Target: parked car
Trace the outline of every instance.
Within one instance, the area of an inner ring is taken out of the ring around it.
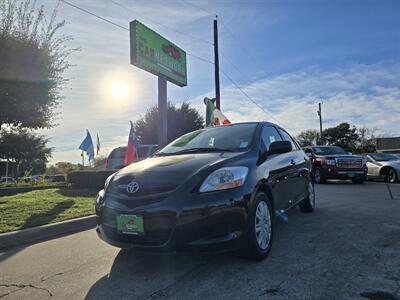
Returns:
[[[114,148],[110,153],[106,161],[106,169],[116,170],[125,167],[124,159],[125,157],[126,150],[126,146],[122,146],[120,147]],[[137,150],[138,157],[138,161],[142,160],[150,156],[156,152],[158,148],[158,144],[150,144],[148,145],[139,145],[139,146]]]
[[[4,176],[0,178],[0,182],[3,183],[7,183],[5,182],[10,183],[14,183],[16,182],[14,178],[12,177],[6,176]]]
[[[65,176],[62,174],[57,174],[55,175],[46,175],[44,178],[45,181],[48,182],[65,182],[66,180]]]
[[[394,154],[384,153],[376,153],[372,154],[368,154],[366,155],[368,170],[367,177],[373,179],[382,179],[388,182],[393,183],[399,181],[400,171],[400,158]]]
[[[357,156],[347,152],[343,148],[336,146],[312,146],[304,148],[305,153],[309,156],[313,164],[315,183],[324,183],[329,179],[339,179],[343,180],[347,179],[351,179],[353,183],[362,183],[366,180],[367,170],[366,159],[361,156]]]
[[[123,248],[138,247],[136,248],[167,250],[198,249],[219,250],[240,249],[247,257],[258,260],[266,257],[271,247],[274,233],[273,221],[275,217],[284,215],[288,209],[298,206],[302,212],[313,212],[315,203],[314,181],[312,177],[312,163],[300,147],[284,129],[271,123],[263,122],[253,122],[206,128],[186,134],[174,141],[150,158],[123,168],[109,177],[96,199],[97,226],[96,230],[100,238],[112,245]]]

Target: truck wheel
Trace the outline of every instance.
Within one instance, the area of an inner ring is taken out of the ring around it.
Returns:
[[[273,238],[273,216],[270,201],[264,192],[258,192],[255,197],[255,201],[250,209],[246,233],[247,237],[247,247],[241,252],[245,257],[252,260],[261,260],[267,257],[271,247]]]
[[[313,179],[311,179],[308,184],[308,197],[303,200],[299,203],[299,207],[301,211],[306,213],[313,212],[315,207],[315,193],[314,184],[312,180]]]
[[[320,184],[326,183],[326,179],[321,168],[320,167],[316,167],[318,168],[315,168],[314,177],[315,183]]]

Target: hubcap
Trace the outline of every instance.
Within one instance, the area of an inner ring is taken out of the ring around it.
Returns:
[[[260,201],[256,209],[255,226],[255,230],[257,242],[259,247],[263,250],[267,249],[269,245],[271,237],[271,219],[270,212],[268,206],[265,201]]]
[[[310,205],[314,208],[315,206],[315,192],[313,183],[310,181],[308,186],[309,198]]]
[[[396,178],[396,174],[395,174],[394,170],[389,170],[388,174],[387,175],[387,180],[391,183],[393,183],[394,182]]]

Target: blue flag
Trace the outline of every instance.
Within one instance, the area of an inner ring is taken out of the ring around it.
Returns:
[[[94,148],[92,139],[90,134],[88,130],[87,129],[87,134],[85,138],[79,147],[80,150],[85,151],[89,158],[89,162],[90,161],[94,159]]]

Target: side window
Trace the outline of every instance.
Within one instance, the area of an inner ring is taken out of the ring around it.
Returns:
[[[282,140],[278,132],[275,127],[268,126],[264,126],[262,132],[262,141],[263,141],[267,151],[269,150],[270,144],[276,141],[282,141]]]
[[[284,141],[287,141],[291,142],[292,146],[292,149],[295,150],[299,150],[299,147],[297,145],[287,132],[283,130],[279,129],[280,134],[281,134]]]

